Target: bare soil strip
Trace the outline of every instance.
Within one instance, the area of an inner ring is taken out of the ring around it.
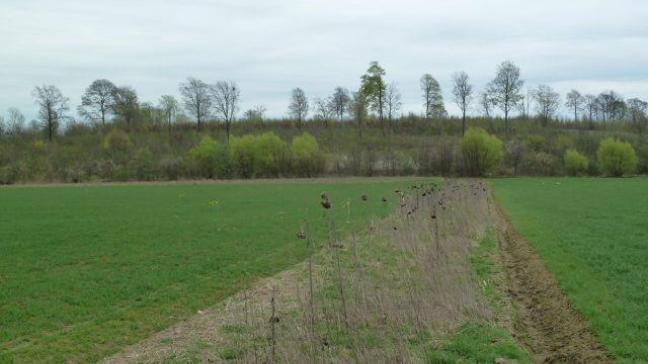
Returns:
[[[509,279],[509,293],[516,309],[516,316],[514,320],[514,335],[518,341],[524,343],[535,356],[536,362],[557,363],[608,363],[613,362],[606,350],[599,342],[593,333],[587,321],[575,310],[551,273],[528,241],[517,232],[499,205],[497,209],[498,231],[501,257]]]

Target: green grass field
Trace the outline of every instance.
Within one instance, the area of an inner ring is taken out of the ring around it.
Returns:
[[[319,206],[320,192],[328,191],[334,204],[338,228],[348,231],[361,226],[373,217],[385,216],[392,210],[395,199],[394,188],[407,186],[411,180],[366,180],[357,179],[336,183],[305,182],[90,186],[0,188],[0,362],[38,362],[95,361],[195,313],[199,309],[215,304],[255,278],[271,275],[303,259],[306,252],[304,242],[295,238],[300,226],[307,218],[320,242],[326,235],[324,210]],[[347,223],[348,215],[345,201],[351,201],[351,223]],[[360,197],[364,192],[370,197],[366,203]],[[390,198],[388,203],[380,202],[382,195]]]
[[[531,241],[572,301],[577,309],[588,318],[600,339],[620,362],[648,362],[648,178],[619,179],[565,178],[523,178],[519,179],[502,179],[492,181],[497,197],[520,232]]]

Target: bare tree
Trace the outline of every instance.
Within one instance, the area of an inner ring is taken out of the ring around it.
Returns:
[[[159,107],[162,111],[164,115],[168,130],[169,134],[171,133],[172,124],[174,120],[177,113],[179,107],[178,102],[174,96],[170,95],[162,95],[159,101]]]
[[[79,114],[91,121],[101,120],[102,126],[105,126],[107,114],[112,111],[115,99],[114,99],[116,87],[113,83],[105,79],[99,79],[92,82],[85,91],[81,99],[81,105],[78,109]]]
[[[7,111],[6,126],[6,132],[13,136],[19,135],[23,131],[25,122],[25,117],[20,111],[20,110],[14,107],[10,107]]]
[[[231,123],[232,124],[236,117],[236,113],[238,112],[240,96],[240,90],[236,83],[232,81],[220,81],[211,87],[211,91],[213,99],[214,108],[216,112],[223,120],[226,126],[226,135],[228,142],[230,138]]]
[[[349,111],[351,102],[351,98],[347,89],[340,87],[336,87],[331,99],[333,111],[336,117],[339,121],[343,120],[345,114]]]
[[[597,109],[603,121],[612,120],[618,120],[622,119],[624,115],[626,110],[626,106],[625,102],[621,96],[614,91],[610,90],[602,93],[598,95],[596,99]]]
[[[292,90],[291,102],[289,108],[289,115],[296,120],[298,129],[302,129],[302,124],[305,120],[308,113],[309,107],[308,100],[304,92],[301,88],[296,88]]]
[[[578,112],[583,110],[583,106],[586,102],[585,98],[581,95],[579,91],[572,89],[566,96],[566,101],[565,106],[573,110],[574,116],[574,121],[578,121]]]
[[[420,86],[423,94],[425,113],[425,117],[429,119],[432,118],[444,118],[447,114],[444,104],[440,86],[436,79],[431,74],[424,74],[420,81]]]
[[[584,96],[584,99],[585,107],[588,113],[588,119],[591,123],[592,122],[597,111],[597,99],[595,95],[588,94]]]
[[[209,117],[209,113],[212,105],[212,101],[210,96],[209,87],[205,82],[191,77],[189,77],[185,83],[180,83],[179,90],[182,96],[185,109],[196,119],[198,129],[200,129],[203,121]]]
[[[325,127],[328,127],[328,123],[334,116],[334,110],[332,96],[330,99],[324,99],[318,98],[314,100],[315,114],[315,119],[319,120],[324,122]]]
[[[516,65],[509,61],[504,61],[499,66],[495,78],[489,83],[489,93],[492,97],[493,104],[501,109],[504,113],[505,127],[505,131],[508,132],[509,130],[508,120],[510,111],[513,110],[523,97],[521,93],[523,82],[520,78],[520,69]]]
[[[57,87],[53,85],[43,85],[45,86],[36,87],[32,93],[39,107],[39,116],[46,130],[49,141],[52,141],[55,133],[61,121],[64,117],[64,113],[69,109],[68,105],[69,99],[65,97]]]
[[[554,115],[558,109],[560,104],[560,95],[547,85],[539,85],[530,93],[536,104],[536,111],[540,114],[542,125],[546,127],[549,121]]]
[[[491,96],[488,91],[489,90],[484,90],[479,96],[479,105],[481,109],[481,110],[486,118],[490,118],[491,117],[493,104]]]
[[[393,130],[393,120],[395,116],[399,113],[402,105],[402,97],[396,83],[392,82],[388,86],[385,97],[386,109],[387,117],[390,125]]]
[[[647,120],[646,113],[648,110],[648,102],[642,100],[637,98],[632,98],[627,101],[628,108],[630,115],[632,124],[637,131],[641,137],[646,127]]]
[[[466,113],[469,106],[472,101],[473,87],[469,82],[469,76],[464,72],[460,72],[453,75],[453,93],[455,101],[462,113],[462,135],[465,134],[466,124]]]
[[[116,88],[114,94],[114,102],[112,108],[113,112],[118,116],[129,126],[135,122],[139,115],[140,109],[138,97],[136,91],[131,87],[125,86]]]

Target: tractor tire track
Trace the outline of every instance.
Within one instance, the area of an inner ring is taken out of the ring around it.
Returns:
[[[509,294],[516,310],[514,317],[514,335],[518,341],[526,345],[534,355],[536,361],[542,363],[612,363],[613,361],[606,349],[599,342],[585,318],[573,308],[569,300],[558,284],[554,276],[546,267],[540,257],[527,240],[518,233],[504,213],[501,207],[496,206],[500,252],[509,283]]]

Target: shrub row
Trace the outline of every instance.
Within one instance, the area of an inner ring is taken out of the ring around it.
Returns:
[[[195,169],[200,175],[206,178],[227,178],[235,176],[243,178],[270,177],[288,176],[293,175],[304,177],[311,177],[322,173],[324,169],[324,157],[315,138],[307,133],[294,137],[290,146],[272,131],[259,135],[248,135],[240,137],[233,137],[227,145],[220,144],[209,136],[205,136],[196,147],[192,148],[189,153]]]
[[[164,130],[127,130],[117,127],[104,130],[100,133],[82,130],[63,136],[51,143],[44,142],[41,135],[30,134],[0,139],[0,183],[63,181],[67,182],[192,179],[199,178],[245,178],[329,175],[469,175],[473,176],[496,175],[626,175],[648,173],[648,144],[644,137],[628,133],[611,134],[605,131],[570,131],[549,129],[528,134],[521,132],[495,135],[489,127],[469,129],[465,136],[428,130],[414,132],[398,130],[383,135],[381,130],[366,129],[360,130],[347,125],[334,128],[308,126],[306,135],[291,128],[284,129],[264,124],[266,132],[259,134],[257,130],[239,134],[228,142],[219,130],[175,130],[171,133]]]

